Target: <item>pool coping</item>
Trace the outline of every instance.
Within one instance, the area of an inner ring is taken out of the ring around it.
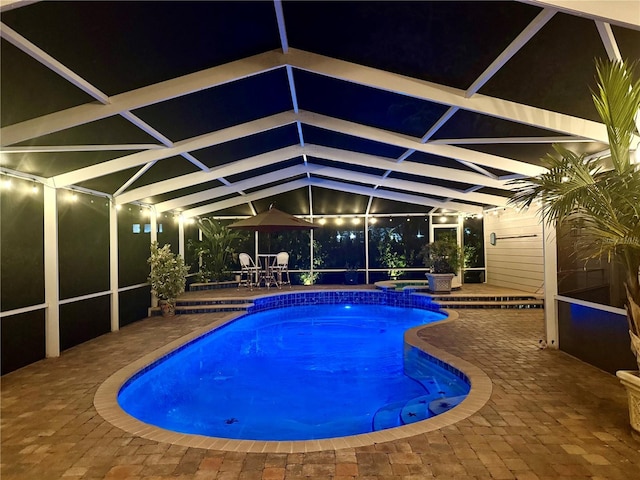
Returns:
[[[443,310],[448,316],[443,320],[409,329],[405,332],[405,343],[417,348],[463,372],[471,382],[471,389],[465,400],[450,410],[434,417],[406,425],[378,431],[348,436],[313,440],[277,441],[241,440],[175,432],[151,425],[134,418],[121,409],[117,401],[117,396],[122,386],[138,372],[174,350],[199,337],[245,314],[241,312],[235,312],[213,322],[159,348],[145,355],[114,373],[100,385],[94,397],[94,406],[101,417],[114,426],[134,435],[155,441],[196,448],[253,453],[299,453],[360,447],[406,438],[440,429],[465,419],[474,414],[488,402],[492,391],[492,383],[488,376],[478,367],[428,343],[418,336],[419,330],[454,321],[458,318],[458,313],[451,310]]]

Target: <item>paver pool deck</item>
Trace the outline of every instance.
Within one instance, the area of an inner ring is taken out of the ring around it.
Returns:
[[[453,479],[640,479],[640,439],[629,428],[626,394],[617,378],[556,350],[537,348],[544,331],[543,310],[460,309],[456,320],[420,330],[420,338],[481,368],[494,384],[489,402],[470,417],[438,430],[369,446],[304,453],[243,453],[180,446],[141,438],[111,425],[98,414],[93,405],[96,390],[112,374],[135,360],[181,337],[226,317],[227,313],[178,316],[170,319],[148,318],[65,351],[57,358],[40,361],[2,377],[1,444],[1,479],[195,479],[238,480],[419,480],[432,478]],[[224,295],[260,295],[268,292],[227,289]]]

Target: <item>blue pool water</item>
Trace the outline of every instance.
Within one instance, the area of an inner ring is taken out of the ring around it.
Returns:
[[[429,404],[443,411],[459,402],[469,390],[469,385],[458,376],[422,357],[417,349],[404,348],[403,335],[408,328],[443,319],[443,314],[426,310],[375,305],[308,305],[269,310],[244,316],[200,338],[130,379],[118,394],[119,404],[126,412],[144,422],[178,432],[237,439],[270,440],[306,440],[358,434],[397,426],[432,416]],[[412,363],[406,369],[414,373],[409,378],[405,373],[405,360]]]

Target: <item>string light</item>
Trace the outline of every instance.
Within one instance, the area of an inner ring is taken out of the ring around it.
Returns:
[[[370,224],[375,224],[377,222],[377,218],[373,217],[371,217],[369,221]]]
[[[357,217],[353,217],[352,220],[352,224],[354,225],[358,225],[360,223],[360,219]]]
[[[340,217],[336,218],[336,222],[335,220],[336,225],[342,225],[343,223],[343,219]]]
[[[319,224],[321,225],[325,225],[326,223],[326,219],[324,218],[320,218],[318,221]]]

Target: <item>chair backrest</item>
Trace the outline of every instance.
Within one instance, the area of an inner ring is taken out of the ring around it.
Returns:
[[[254,263],[252,258],[246,253],[240,253],[239,256],[239,261],[242,268],[246,268],[254,266]]]
[[[289,255],[287,252],[279,252],[276,256],[276,262],[275,262],[277,266],[286,266],[288,265]]]

